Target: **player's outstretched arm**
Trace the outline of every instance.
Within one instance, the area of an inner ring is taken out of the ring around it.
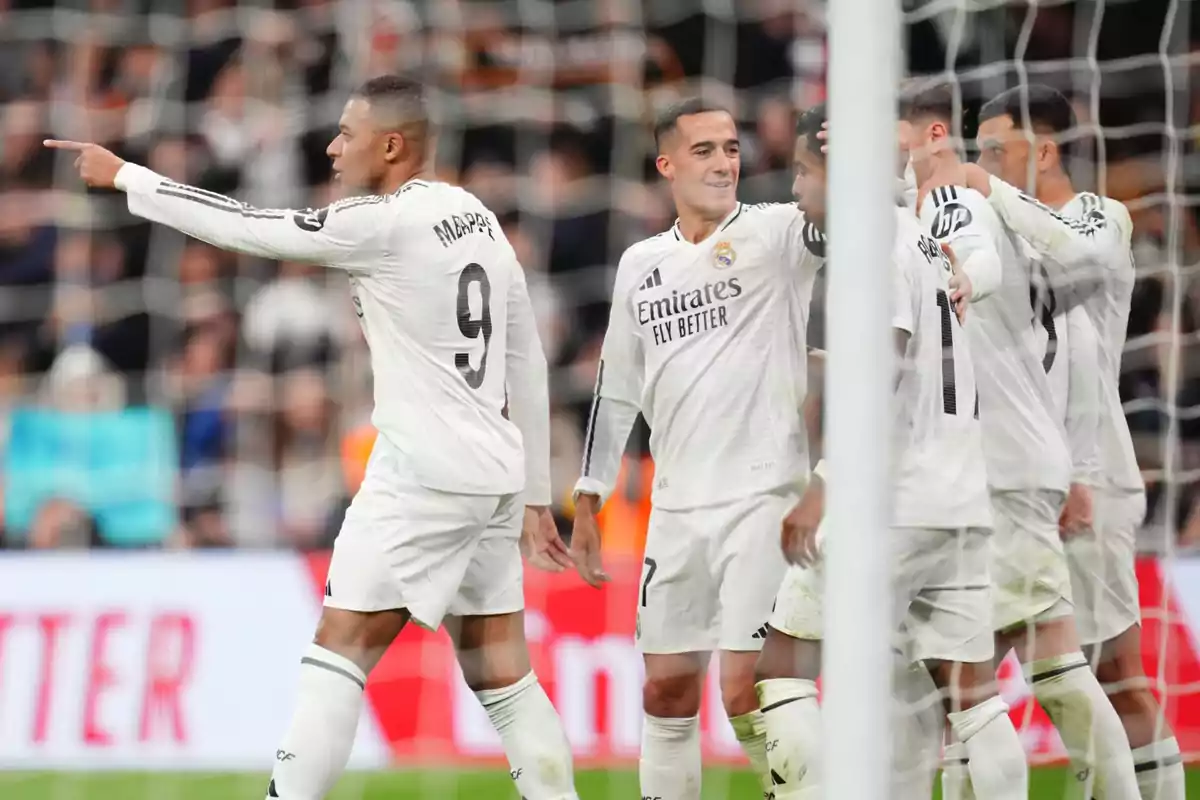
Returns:
[[[1046,260],[1048,269],[1057,268],[1068,273],[1069,280],[1078,280],[1100,271],[1113,262],[1112,253],[1128,251],[1131,223],[1123,207],[1115,203],[1109,208],[1102,202],[1089,203],[1086,217],[1081,219],[1068,218],[1011,185],[994,176],[989,176],[985,185],[989,203],[1012,230],[1022,237]]]
[[[94,144],[47,140],[46,146],[79,153],[75,164],[86,184],[98,188],[114,188],[126,192],[130,213],[168,226],[219,247],[256,256],[366,271],[376,267],[383,252],[381,241],[386,227],[378,221],[378,209],[389,199],[375,196],[349,199],[320,210],[258,209],[228,197],[170,180],[142,166],[125,162],[104,148]]]

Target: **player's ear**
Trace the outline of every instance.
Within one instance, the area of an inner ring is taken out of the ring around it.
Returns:
[[[398,132],[391,132],[385,135],[385,150],[384,155],[386,160],[393,163],[402,159],[405,141],[403,135]]]
[[[657,170],[662,177],[669,179],[673,178],[674,168],[669,158],[665,155],[661,154],[657,156],[655,163]]]
[[[1038,141],[1037,152],[1037,156],[1038,164],[1040,169],[1048,169],[1055,165],[1059,158],[1059,153],[1057,144],[1047,137],[1043,137]]]

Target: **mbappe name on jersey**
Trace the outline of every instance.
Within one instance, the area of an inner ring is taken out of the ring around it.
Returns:
[[[433,230],[444,247],[449,247],[461,237],[472,234],[487,234],[494,242],[495,238],[489,218],[480,213],[466,213],[461,215],[452,215],[433,225]]]
[[[703,287],[692,290],[673,290],[669,296],[636,302],[639,325],[650,325],[655,345],[660,345],[702,332],[728,325],[725,302],[741,295],[743,290],[736,276],[726,280],[707,283]]]

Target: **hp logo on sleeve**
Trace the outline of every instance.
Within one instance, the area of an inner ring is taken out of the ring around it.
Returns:
[[[932,225],[932,235],[938,239],[943,239],[970,224],[973,220],[970,210],[960,203],[952,201],[941,206],[936,213]]]

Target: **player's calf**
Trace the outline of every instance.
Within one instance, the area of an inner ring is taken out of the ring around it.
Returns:
[[[1124,727],[1132,752],[1135,773],[1141,798],[1145,800],[1184,800],[1185,776],[1178,744],[1149,685],[1142,666],[1141,655],[1140,626],[1135,625],[1102,645],[1087,648],[1099,681],[1107,693]]]
[[[276,759],[266,797],[284,800],[320,800],[331,790],[343,771],[351,753],[363,703],[363,692],[368,674],[409,619],[406,610],[358,612],[328,607],[323,610],[314,641],[302,658],[298,698],[291,723],[276,753]]]
[[[777,800],[814,797],[820,792],[822,751],[820,710],[817,700],[816,680],[819,675],[821,658],[821,641],[794,637],[768,626],[768,633],[756,665],[757,694],[766,730],[766,755]]]
[[[510,773],[524,800],[574,800],[573,763],[569,744],[557,713],[530,667],[528,649],[524,634],[524,612],[504,614],[454,617],[446,619],[445,625],[455,644],[457,656],[465,680],[480,702],[501,739],[510,767]]]
[[[643,687],[644,718],[641,754],[639,764],[639,780],[643,797],[665,800],[699,800],[701,785],[701,757],[698,716],[708,660],[708,653],[682,653],[678,654],[644,654],[645,680]]]
[[[1072,616],[1056,616],[998,636],[998,653],[1007,651],[1009,645],[1015,645],[1035,697],[1053,722],[1067,750],[1071,765],[1071,775],[1085,796],[1095,795],[1102,798],[1138,798],[1137,783],[1128,741],[1116,711],[1089,666],[1081,647]]]
[[[724,707],[736,737],[760,782],[764,798],[774,798],[774,786],[766,750],[767,744],[767,732],[764,716],[760,711],[755,682],[755,671],[759,651],[737,651],[723,650],[720,654],[720,687]]]
[[[995,692],[994,668],[991,662],[961,663],[940,661],[930,663],[930,673],[939,689],[946,693],[947,718],[953,735],[964,751],[972,790],[980,800],[1023,800],[1027,797],[1028,768],[1024,749],[1008,714],[1008,706]]]

